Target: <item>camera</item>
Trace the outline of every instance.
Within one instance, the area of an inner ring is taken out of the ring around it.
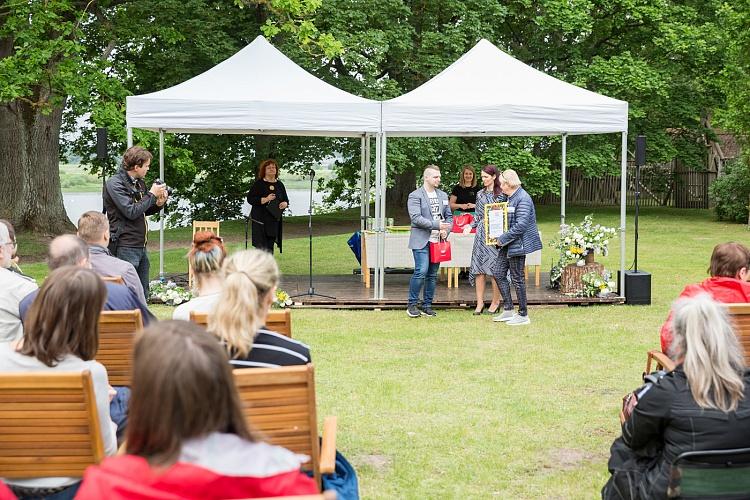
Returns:
[[[167,186],[166,189],[167,194],[170,196],[171,196],[173,192],[173,188]],[[159,185],[165,185],[165,183],[164,181],[160,179],[156,179],[154,182]]]

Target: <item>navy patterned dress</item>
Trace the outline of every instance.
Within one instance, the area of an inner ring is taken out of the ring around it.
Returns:
[[[496,196],[492,191],[488,192],[485,188],[477,193],[474,221],[471,227],[476,227],[476,233],[472,253],[471,265],[469,273],[469,279],[472,286],[475,286],[475,276],[480,274],[492,276],[498,259],[498,248],[493,245],[485,245],[485,239],[484,216],[484,206],[488,203],[495,203],[505,201],[505,196],[501,194]]]

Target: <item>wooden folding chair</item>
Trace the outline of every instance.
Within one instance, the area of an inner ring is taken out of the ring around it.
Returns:
[[[286,336],[292,339],[291,316],[291,312],[288,308],[281,310],[273,310],[269,311],[266,321],[266,328],[270,330]],[[190,314],[190,320],[204,327],[207,327],[210,314],[201,312],[191,311]]]
[[[324,418],[322,444],[319,442],[313,365],[309,364],[304,366],[296,366],[276,368],[259,368],[235,369],[233,373],[243,407],[243,413],[251,426],[261,432],[270,443],[285,447],[293,452],[309,456],[312,459],[303,465],[303,469],[312,470],[316,483],[321,485],[321,474],[333,473],[335,469],[336,416]]]
[[[192,226],[193,225],[191,242],[192,242],[196,233],[202,231],[212,231],[216,236],[220,236],[220,221],[193,221]],[[189,287],[193,288],[194,276],[193,270],[188,261],[188,267]]]
[[[102,280],[106,283],[107,282],[123,285],[125,284],[124,280],[121,276],[117,275],[115,276],[100,276]]]
[[[12,373],[0,374],[0,478],[71,477],[81,477],[86,467],[100,462],[105,456],[91,373],[87,370],[82,372],[64,372]]]
[[[743,498],[750,498],[750,448],[694,451],[682,453],[673,461],[667,493],[668,498],[693,499],[722,498],[732,499]]]
[[[109,382],[112,386],[130,386],[132,375],[132,358],[134,345],[137,335],[143,328],[142,316],[139,309],[124,311],[102,311],[99,321],[99,344],[96,358],[107,370]]]

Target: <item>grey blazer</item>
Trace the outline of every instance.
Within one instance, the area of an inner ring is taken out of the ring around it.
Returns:
[[[423,186],[409,194],[407,206],[411,224],[409,244],[409,249],[421,249],[425,247],[428,242],[432,230],[438,230],[440,226],[440,221],[434,220],[431,212],[429,198]],[[445,223],[452,224],[453,218],[448,199],[448,194],[436,188],[437,195],[442,207],[442,215]]]

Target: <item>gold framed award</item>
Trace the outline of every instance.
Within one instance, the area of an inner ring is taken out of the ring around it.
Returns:
[[[489,203],[484,205],[484,216],[483,220],[485,233],[485,245],[497,245],[499,237],[503,235],[508,229],[508,206],[507,202],[500,202],[496,203]]]

